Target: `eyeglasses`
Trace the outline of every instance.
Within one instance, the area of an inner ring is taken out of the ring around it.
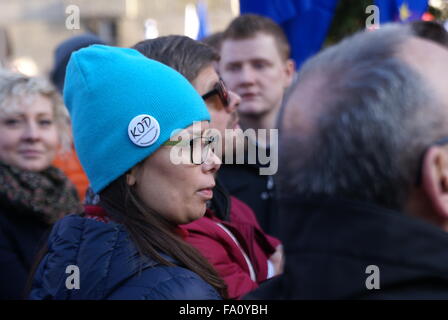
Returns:
[[[424,158],[426,154],[430,147],[435,146],[443,146],[447,144],[448,144],[448,137],[443,137],[430,144],[425,150],[421,156],[420,159],[419,163],[418,168],[416,183],[417,186],[420,186],[421,183],[423,166]]]
[[[222,79],[220,79],[215,85],[213,89],[202,96],[204,100],[204,101],[211,97],[215,95],[219,95],[220,100],[224,107],[228,107],[230,104],[230,99],[228,91]]]
[[[163,145],[173,146],[188,147],[190,159],[190,163],[199,165],[205,163],[210,157],[213,151],[216,146],[217,140],[218,138],[214,136],[200,136],[184,142],[183,140],[178,141],[174,141],[168,140]]]

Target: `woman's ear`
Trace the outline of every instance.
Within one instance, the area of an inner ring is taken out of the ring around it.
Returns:
[[[134,186],[136,182],[136,166],[127,172],[126,175],[126,181],[129,186]]]
[[[422,172],[422,185],[426,194],[429,197],[438,219],[448,220],[448,152],[442,147],[438,146],[434,146],[429,148],[424,157]]]

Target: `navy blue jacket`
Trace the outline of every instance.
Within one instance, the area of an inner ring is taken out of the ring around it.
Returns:
[[[35,274],[33,285],[30,295],[30,299],[118,299],[122,300],[159,299],[221,299],[216,290],[199,277],[196,273],[180,266],[165,266],[149,258],[142,258],[130,240],[128,234],[123,225],[113,222],[105,223],[75,215],[70,215],[56,223],[50,235],[48,243],[49,247]],[[79,267],[79,289],[68,289],[66,283],[68,278],[69,285],[75,273],[66,268],[71,265]],[[171,257],[163,256],[174,263]]]

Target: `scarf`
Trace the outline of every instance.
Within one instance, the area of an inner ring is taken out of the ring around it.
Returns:
[[[47,224],[52,224],[57,220],[70,213],[78,213],[82,212],[82,207],[75,188],[62,171],[54,167],[50,167],[40,172],[34,172],[7,165],[0,162],[0,203],[11,210],[13,215],[32,216]]]

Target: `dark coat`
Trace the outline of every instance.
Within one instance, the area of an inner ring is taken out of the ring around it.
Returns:
[[[277,207],[274,181],[273,176],[259,175],[259,165],[255,164],[223,164],[218,172],[218,176],[220,180],[229,193],[245,203],[255,212],[258,221],[262,229],[268,234],[274,236],[278,236],[278,224]]]
[[[64,218],[55,224],[48,241],[48,252],[41,262],[35,276],[31,293],[29,299],[124,299],[128,300],[177,299],[221,299],[216,290],[194,273],[187,269],[180,266],[167,267],[149,258],[142,258],[130,240],[128,234],[123,225],[113,222],[106,223],[79,216],[73,215]],[[72,270],[66,274],[66,268],[71,265],[78,267],[80,276],[79,289],[67,289],[66,280],[75,274]],[[176,263],[171,257],[163,256],[170,261]]]
[[[17,214],[12,208],[6,207],[2,204],[0,208],[0,300],[13,299],[15,300],[24,298],[24,290],[28,279],[29,273],[39,249],[45,242],[47,238],[50,226],[31,214],[30,215],[22,214]]]
[[[303,200],[290,198],[282,201],[281,216],[281,225],[286,258],[285,273],[246,297],[248,299],[439,299],[448,299],[448,233],[424,221],[405,214],[365,203],[324,198]],[[367,267],[375,264],[379,269],[379,289],[367,289],[366,282],[371,283],[373,273]]]

